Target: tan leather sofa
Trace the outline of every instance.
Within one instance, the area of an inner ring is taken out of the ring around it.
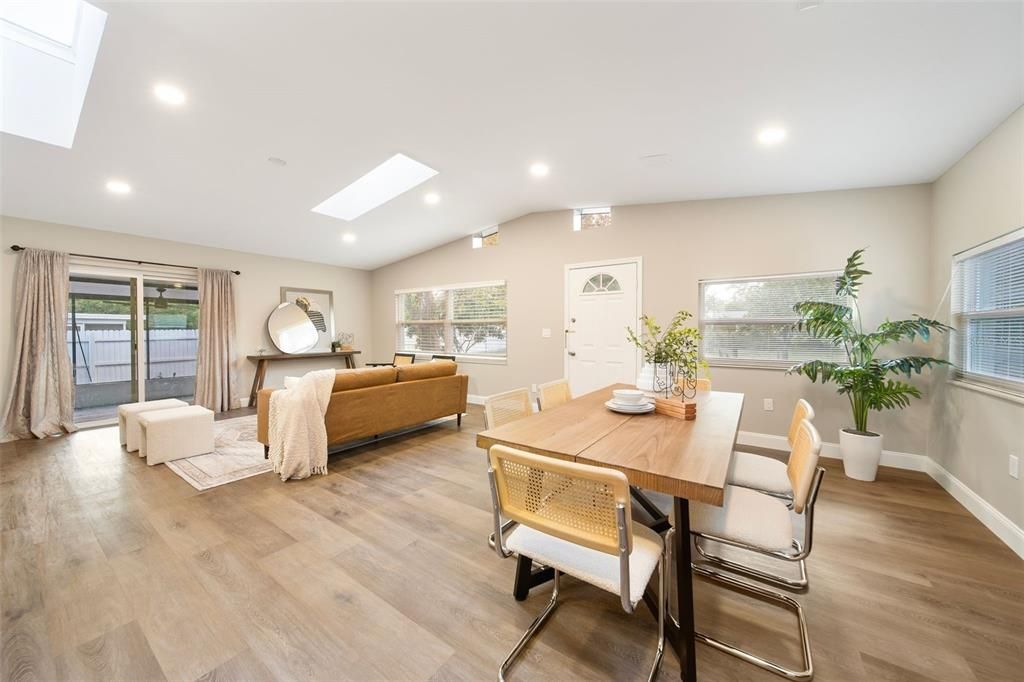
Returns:
[[[325,418],[329,446],[371,437],[455,414],[459,424],[467,406],[468,376],[457,373],[456,362],[438,360],[430,362],[394,367],[380,367],[339,370],[336,376],[331,398]],[[258,441],[269,446],[268,428],[270,397],[275,389],[263,389],[258,393],[257,408]]]

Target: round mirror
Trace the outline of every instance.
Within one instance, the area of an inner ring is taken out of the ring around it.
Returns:
[[[317,329],[306,313],[294,303],[287,302],[279,305],[269,316],[267,325],[269,333],[273,342],[282,353],[292,354],[303,353],[315,347],[318,342],[319,336]]]

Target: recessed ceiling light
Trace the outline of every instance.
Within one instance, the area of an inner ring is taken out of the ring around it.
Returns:
[[[550,171],[549,167],[546,163],[540,162],[535,162],[530,166],[529,170],[531,174],[536,177],[544,177],[548,175]]]
[[[111,180],[106,183],[106,189],[112,193],[124,195],[125,194],[129,194],[132,190],[131,186],[126,182],[119,180]]]
[[[343,189],[330,197],[311,210],[315,212],[348,221],[353,220],[367,212],[385,203],[436,175],[437,171],[402,154],[396,154]]]
[[[343,242],[348,243],[353,243],[357,240],[357,236],[353,233],[344,233],[341,238]]]
[[[437,205],[440,201],[440,195],[433,192],[431,192],[424,195],[424,199],[425,203],[432,205]]]
[[[784,128],[776,126],[772,126],[761,129],[757,136],[758,142],[763,145],[774,145],[783,142],[787,136],[787,132]]]
[[[160,100],[165,103],[174,106],[179,106],[185,103],[186,99],[184,91],[173,85],[164,83],[160,83],[154,86],[153,91],[154,95]]]

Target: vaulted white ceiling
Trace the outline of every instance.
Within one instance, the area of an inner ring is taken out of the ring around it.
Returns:
[[[1,209],[4,214],[362,268],[375,268],[527,212],[562,208],[796,192],[932,181],[1024,101],[1024,17],[1021,3],[827,3],[800,13],[794,3],[344,3],[96,3],[110,14],[73,147],[68,150],[4,134],[0,137]],[[349,223],[311,212],[311,208],[398,152],[440,171],[426,183]],[[187,91],[187,105],[171,109],[151,96],[157,81],[173,82]],[[789,138],[777,147],[760,147],[753,138],[765,124],[784,124]],[[115,197],[103,188],[111,177],[131,182],[133,194]],[[551,165],[548,178],[532,178],[527,167],[539,159]],[[422,201],[425,191],[442,196],[435,206]],[[358,235],[355,244],[341,241],[344,231]]]

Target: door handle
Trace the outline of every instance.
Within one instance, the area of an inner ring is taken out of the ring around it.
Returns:
[[[569,356],[574,357],[576,356],[576,352],[571,350],[567,352]]]

